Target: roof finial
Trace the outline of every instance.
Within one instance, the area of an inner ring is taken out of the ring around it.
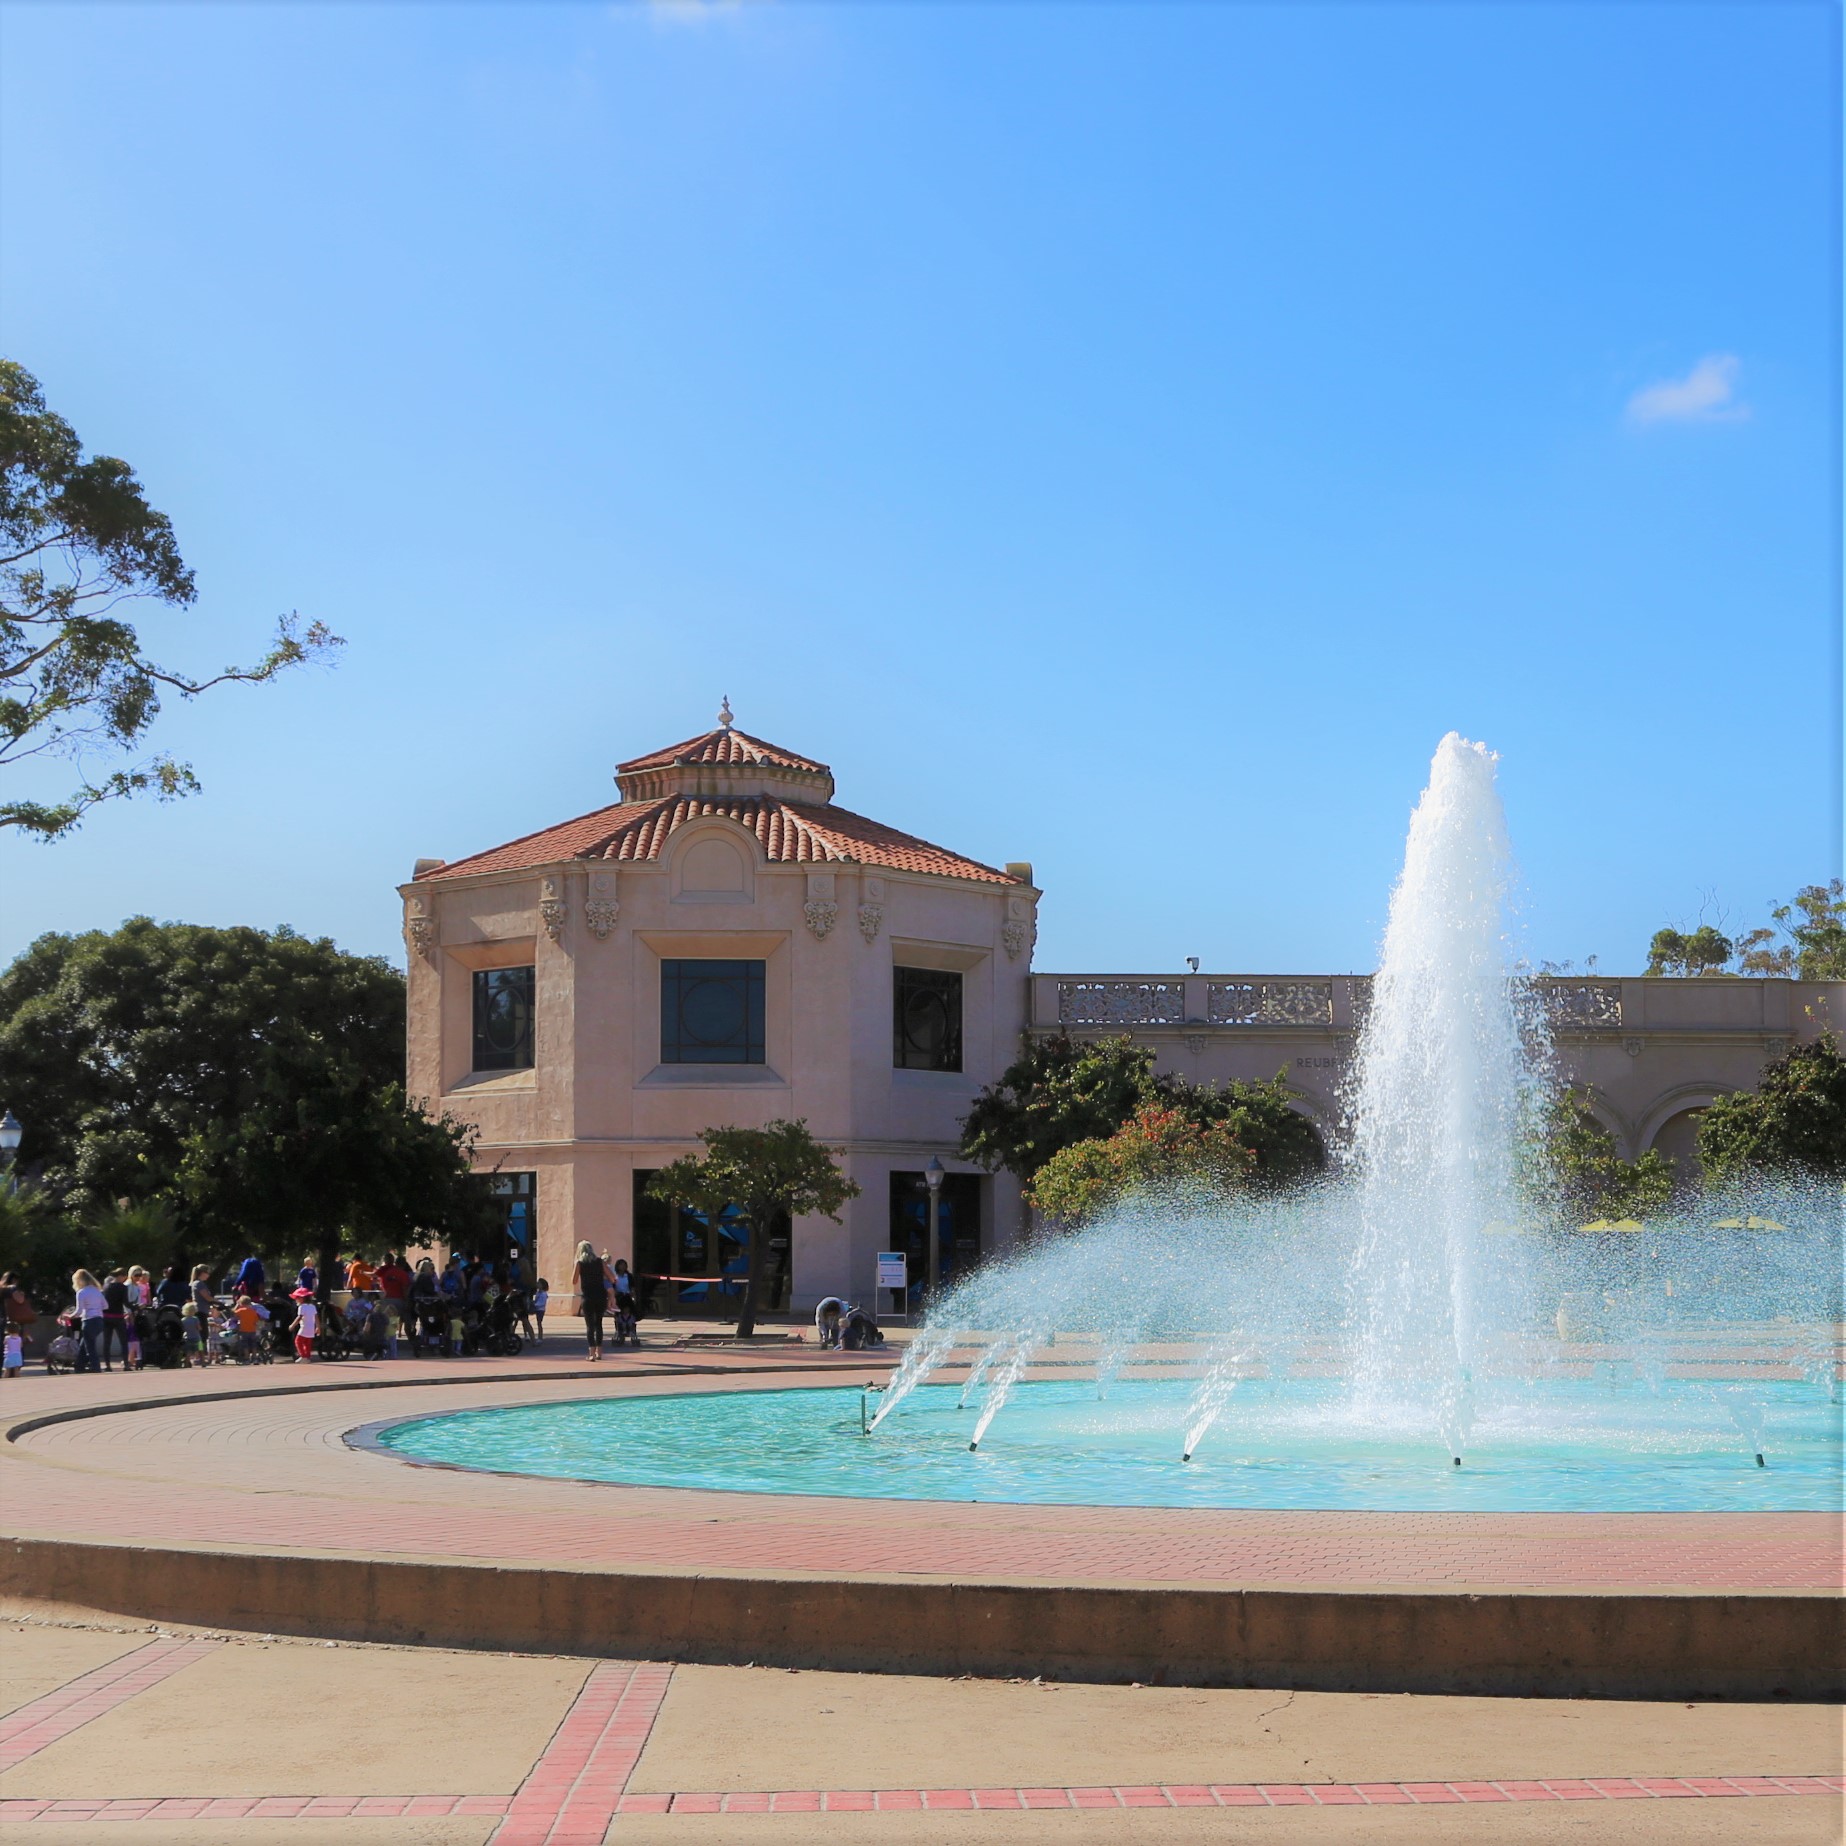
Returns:
[[[727,730],[732,728],[734,720],[727,693],[722,699],[718,718],[720,726]]]

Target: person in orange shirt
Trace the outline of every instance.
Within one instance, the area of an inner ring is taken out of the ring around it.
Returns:
[[[375,1291],[378,1287],[377,1273],[373,1266],[362,1257],[355,1256],[348,1265],[346,1286],[349,1291],[354,1293]]]
[[[269,1311],[258,1301],[246,1294],[237,1297],[232,1310],[239,1332],[241,1349],[246,1353],[254,1353],[258,1348],[261,1326],[270,1319]]]

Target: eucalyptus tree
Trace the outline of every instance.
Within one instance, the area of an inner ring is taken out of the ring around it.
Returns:
[[[17,362],[0,358],[0,767],[14,772],[38,759],[62,759],[75,765],[77,787],[49,801],[16,790],[0,800],[0,824],[46,841],[60,838],[99,802],[147,794],[165,800],[195,792],[199,784],[189,766],[162,753],[106,770],[94,760],[133,757],[154,725],[166,694],[189,699],[227,683],[261,684],[342,644],[324,623],[281,617],[269,648],[253,664],[199,676],[157,662],[126,613],[137,602],[181,609],[196,601],[195,576],[183,561],[169,517],[150,506],[130,464],[109,455],[86,455],[72,426],[48,408],[38,381]]]

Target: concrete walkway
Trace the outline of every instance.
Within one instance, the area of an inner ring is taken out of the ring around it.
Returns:
[[[1836,1708],[1531,1701],[1060,1685],[625,1663],[291,1640],[216,1630],[132,1627],[94,1611],[12,1603],[0,1608],[0,1830],[10,1842],[250,1842],[376,1841],[385,1846],[615,1846],[625,1841],[1092,1842],[1257,1839],[1329,1841],[1838,1841],[1842,1822],[1841,1716]]]

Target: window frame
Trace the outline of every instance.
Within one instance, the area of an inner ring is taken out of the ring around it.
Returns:
[[[960,1074],[965,1070],[964,1029],[966,1002],[964,973],[960,971],[899,963],[893,965],[893,1069]],[[945,1004],[946,1021],[943,1049],[932,1055],[924,1053],[907,1026],[907,1008],[914,995],[931,992],[946,1002],[952,994],[952,1004]]]
[[[767,1067],[767,957],[661,956],[660,961],[660,1015],[659,1064],[664,1067],[736,1068]],[[687,1032],[684,1011],[690,991],[699,985],[738,982],[741,1005],[741,1024],[726,1043]]]
[[[495,1074],[536,1068],[536,965],[527,963],[471,970],[471,1005],[470,1074]],[[490,1012],[495,986],[508,981],[508,977],[523,977],[523,1025],[513,1032],[514,1043],[504,1054],[494,1053],[490,1061],[481,1061],[492,1027]]]

